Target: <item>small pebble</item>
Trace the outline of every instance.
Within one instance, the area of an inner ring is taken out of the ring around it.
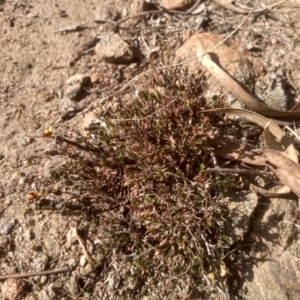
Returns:
[[[58,292],[63,288],[63,284],[60,282],[57,281],[52,284],[52,288],[53,290]]]
[[[23,147],[26,146],[32,142],[32,139],[27,137],[20,137],[19,139],[18,137],[17,143],[19,147]]]
[[[68,99],[74,100],[82,93],[83,89],[84,86],[89,84],[90,80],[90,78],[88,75],[82,74],[76,74],[72,76],[67,80],[66,85],[65,91],[64,93],[65,97],[70,98]]]
[[[12,198],[10,197],[8,197],[6,198],[4,203],[6,204],[4,205],[11,205],[12,203]]]
[[[31,229],[29,229],[25,231],[24,235],[25,239],[30,240],[34,239],[34,235]]]
[[[117,274],[115,274],[111,276],[110,277],[108,280],[108,286],[109,290],[119,289],[117,288],[119,287],[121,282],[121,277]]]
[[[37,272],[44,271],[47,264],[49,260],[49,257],[45,254],[41,254],[36,257],[33,258],[32,263],[32,264],[34,268]]]
[[[82,85],[78,83],[77,83],[73,85],[71,85],[66,87],[65,94],[66,97],[72,100],[74,100],[79,96],[82,91]]]
[[[1,235],[5,235],[9,234],[12,230],[14,226],[14,223],[10,221],[3,223],[0,225],[0,233]]]
[[[24,185],[26,181],[26,177],[21,177],[18,182],[19,185]]]
[[[75,277],[74,275],[70,277],[69,287],[71,295],[75,296],[79,293],[79,289],[77,284],[76,275]]]
[[[41,284],[45,284],[47,280],[47,276],[41,276],[40,282]]]
[[[86,258],[83,254],[80,258],[80,263],[79,263],[81,267],[84,267],[86,264]]]

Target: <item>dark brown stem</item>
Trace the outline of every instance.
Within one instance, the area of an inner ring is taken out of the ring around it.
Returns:
[[[34,272],[30,273],[31,272],[26,273],[16,274],[12,274],[4,275],[0,276],[0,280],[5,280],[11,278],[21,279],[22,278],[27,278],[35,276],[39,276],[56,274],[69,272],[72,269],[68,267],[63,267],[65,268],[51,270],[38,272]]]
[[[201,172],[214,172],[227,173],[240,174],[257,175],[263,177],[264,177],[264,173],[259,171],[243,169],[239,169],[221,168],[208,168],[208,169]]]

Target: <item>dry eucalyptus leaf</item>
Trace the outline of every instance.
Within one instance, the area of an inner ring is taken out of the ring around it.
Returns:
[[[264,136],[267,146],[275,148],[274,150],[282,149],[281,156],[286,157],[290,161],[298,163],[298,154],[294,146],[291,141],[281,129],[279,126],[270,120],[260,115],[253,112],[241,109],[227,108],[221,108],[219,109],[213,109],[202,111],[209,113],[224,113],[234,115],[255,123],[265,129]],[[216,146],[215,153],[216,155],[223,153],[221,156],[228,158],[237,160],[252,164],[263,165],[270,167],[265,158],[254,154],[250,147],[245,145],[244,146],[227,142],[225,143],[218,140],[219,146]],[[276,192],[271,192],[259,187],[252,185],[253,189],[267,197],[278,197],[286,194],[290,192],[289,186],[284,186]],[[285,184],[285,180],[281,182]]]
[[[219,138],[218,139],[210,140],[210,146],[212,146],[215,155],[221,157],[233,160],[235,160],[250,164],[262,166],[266,164],[266,158],[260,155],[258,155],[253,152],[254,148],[251,147],[247,145]]]
[[[256,154],[253,152],[253,148],[247,145],[221,139],[217,139],[209,141],[213,149],[215,155],[223,158],[235,160],[254,165],[267,165],[267,157]],[[288,186],[284,186],[275,192],[270,191],[250,183],[251,190],[252,190],[266,197],[279,197],[288,194],[292,190]]]
[[[225,108],[220,108],[216,109],[213,109],[201,111],[207,113],[225,113],[230,115],[234,115],[245,119],[258,125],[264,128],[268,125],[268,129],[270,133],[277,139],[278,143],[278,147],[284,150],[285,154],[284,155],[293,161],[298,163],[298,153],[291,141],[286,135],[284,131],[275,123],[264,117],[254,112],[243,109]],[[274,138],[273,142],[277,141]],[[275,150],[277,149],[272,149]]]
[[[267,149],[263,151],[267,157],[268,161],[273,165],[268,164],[268,166],[280,180],[281,182],[290,187],[290,188],[300,199],[300,184],[299,186],[300,178],[300,167],[299,165],[283,155],[279,152]]]
[[[221,85],[233,94],[235,98],[252,110],[264,116],[271,117],[286,117],[299,116],[300,112],[300,105],[298,102],[290,111],[282,111],[273,109],[269,107],[255,98],[255,97],[244,90],[237,81],[233,78],[216,63],[212,60],[217,60],[216,54],[205,54],[205,52],[202,48],[199,41],[199,47],[197,50],[197,55],[199,60],[208,72],[212,74],[220,83]]]
[[[264,129],[263,135],[264,137],[264,141],[268,149],[270,149],[278,151],[282,151],[284,150],[282,146],[271,132],[269,126],[271,124],[272,120],[270,120],[267,124]]]
[[[277,198],[285,196],[291,192],[291,189],[286,185],[285,185],[279,189],[275,192],[267,190],[263,188],[257,186],[253,184],[251,184],[250,187],[250,189],[257,193],[258,193],[265,197],[270,198]]]

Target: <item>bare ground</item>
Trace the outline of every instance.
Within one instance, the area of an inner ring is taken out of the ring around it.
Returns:
[[[67,245],[67,234],[74,223],[80,222],[83,229],[82,236],[91,251],[94,241],[89,241],[88,234],[89,224],[85,224],[83,216],[71,217],[54,210],[32,210],[27,198],[27,193],[32,190],[40,190],[40,180],[49,174],[51,164],[44,152],[53,148],[53,143],[34,137],[43,135],[43,130],[61,118],[62,96],[66,81],[71,75],[79,73],[88,75],[108,69],[110,75],[116,73],[117,67],[100,62],[93,51],[77,57],[79,47],[97,36],[106,34],[112,30],[109,24],[99,24],[94,22],[94,18],[113,19],[123,14],[126,7],[128,15],[138,13],[131,6],[129,1],[106,1],[102,3],[95,1],[61,1],[57,4],[53,1],[0,1],[1,44],[0,55],[0,103],[1,107],[0,120],[0,162],[2,174],[0,185],[1,209],[0,230],[1,228],[0,244],[1,274],[11,274],[49,270],[77,264],[79,269],[85,267],[82,251],[79,244]],[[228,279],[232,295],[240,295],[235,299],[299,299],[300,295],[299,255],[300,247],[296,232],[290,241],[286,241],[298,204],[294,199],[261,199],[251,219],[251,224],[245,240],[249,246],[246,251],[238,252],[236,258],[240,259],[240,270],[229,270]],[[285,6],[266,14],[259,14],[256,18],[252,18],[234,38],[247,47],[264,62],[269,73],[280,73],[282,67],[285,71],[285,78],[289,77],[287,85],[294,102],[297,98],[300,88],[299,65],[300,50],[299,43],[300,14],[298,1],[288,1]],[[2,299],[116,299],[116,294],[104,293],[109,280],[90,286],[87,280],[68,272],[58,275],[38,276],[21,281],[11,282],[12,288],[24,290],[24,295],[14,297],[14,291],[2,283]],[[212,31],[218,33],[230,33],[242,19],[242,16],[221,8],[214,3],[207,4],[209,13],[199,31]],[[171,58],[182,43],[182,35],[187,33],[182,26],[180,33],[174,32],[172,39],[174,44],[164,46],[170,53]],[[69,131],[78,129],[92,116],[87,114],[70,124]],[[65,33],[54,32],[63,26],[86,24],[83,29]],[[98,100],[99,94],[89,93],[79,104],[86,105]],[[144,299],[161,299],[156,292],[151,291]],[[38,157],[38,163],[28,167],[28,159],[33,156]]]

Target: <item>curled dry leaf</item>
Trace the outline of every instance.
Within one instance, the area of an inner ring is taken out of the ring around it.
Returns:
[[[291,141],[286,135],[284,131],[275,123],[264,117],[254,112],[249,111],[244,109],[224,108],[219,108],[217,109],[213,109],[201,111],[208,113],[224,113],[237,116],[243,118],[260,126],[264,128],[268,127],[268,136],[265,136],[265,140],[267,145],[271,145],[270,138],[271,140],[270,134],[274,135],[272,143],[277,143],[276,150],[281,149],[286,157],[287,157],[298,164],[298,155],[297,151]]]
[[[270,120],[260,115],[253,112],[242,109],[224,108],[212,109],[203,111],[203,112],[214,113],[225,113],[237,116],[251,121],[264,128],[264,137],[266,145],[273,150],[281,150],[280,154],[288,160],[293,162],[298,166],[298,154],[294,146],[279,126]],[[212,144],[216,155],[256,165],[265,165],[269,167],[266,157],[256,155],[251,147],[246,145],[220,140],[213,143],[217,145]],[[271,192],[259,187],[252,185],[254,190],[267,197],[278,197],[286,194],[290,192],[291,185],[285,185],[276,192]],[[273,169],[271,170],[277,175]],[[277,178],[281,180],[281,176]],[[281,182],[285,184],[285,180]]]
[[[235,160],[254,165],[264,166],[266,163],[266,158],[253,152],[253,148],[251,146],[231,141],[220,138],[216,139],[214,139],[210,140],[210,145],[213,149],[215,155],[221,157],[228,159]]]
[[[269,121],[266,125],[264,129],[263,136],[264,134],[264,140],[266,145],[268,149],[272,149],[278,151],[282,151],[282,145],[279,144],[278,139],[277,141],[275,137],[271,132],[269,126],[271,124],[272,120],[269,120]]]
[[[219,81],[221,85],[233,94],[239,101],[252,110],[264,116],[271,117],[285,117],[300,116],[300,102],[288,111],[282,111],[273,109],[258,100],[252,95],[243,89],[237,81],[233,78],[216,63],[212,60],[217,58],[215,54],[208,54],[202,55],[206,52],[202,48],[200,42],[197,51],[197,55],[199,60],[209,73],[210,73]]]
[[[267,164],[268,166],[281,181],[283,183],[287,186],[300,198],[300,184],[299,186],[300,178],[300,168],[299,164],[296,163],[283,155],[279,152],[273,150],[266,149],[264,152],[268,160],[271,164]]]
[[[216,156],[222,157],[228,159],[235,160],[254,165],[261,165],[259,166],[267,165],[267,157],[253,153],[253,148],[247,145],[243,144],[222,139],[221,138],[210,141],[210,144],[213,149]],[[272,192],[255,185],[251,183],[250,185],[252,190],[266,197],[278,197],[283,196],[290,193],[291,189],[286,185],[282,187],[276,192]]]
[[[199,47],[197,51],[198,58],[204,67],[219,81],[221,85],[227,89],[242,103],[254,111],[254,112],[246,111],[248,110],[227,108],[223,109],[213,109],[208,112],[222,112],[235,115],[255,123],[264,128],[264,140],[268,148],[274,150],[281,151],[281,155],[298,164],[298,154],[290,140],[280,128],[279,126],[270,120],[262,116],[263,115],[269,117],[284,117],[299,116],[300,107],[300,103],[296,104],[290,111],[280,111],[272,109],[260,102],[253,96],[247,92],[240,86],[238,82],[227,73],[211,59],[211,55],[205,54],[205,50],[201,48],[201,44],[199,41]],[[283,187],[281,190],[275,193],[267,191],[261,188],[255,189],[266,196],[273,197],[288,193],[290,185]],[[263,158],[261,161],[257,158],[253,158],[253,153],[251,159],[256,162],[263,162]],[[245,148],[244,151],[240,153],[239,158],[245,155]],[[242,161],[245,161],[245,156]]]

